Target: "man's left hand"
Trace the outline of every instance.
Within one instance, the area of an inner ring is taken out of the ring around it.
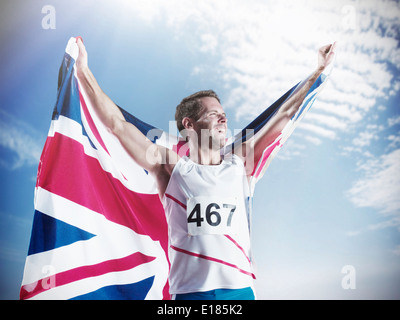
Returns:
[[[323,71],[332,61],[334,57],[335,53],[336,42],[332,43],[334,44],[331,44],[321,47],[318,52],[318,69],[322,70]]]

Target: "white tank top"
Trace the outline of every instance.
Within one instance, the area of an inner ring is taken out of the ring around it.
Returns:
[[[251,264],[249,225],[249,187],[242,160],[234,154],[225,157],[220,165],[200,165],[185,157],[181,158],[175,166],[165,193],[163,202],[169,229],[169,257],[171,265],[169,280],[171,294],[176,294],[205,291],[216,289],[237,289],[252,286],[254,277]]]

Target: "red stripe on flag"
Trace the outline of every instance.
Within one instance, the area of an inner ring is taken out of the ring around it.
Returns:
[[[175,250],[179,252],[193,256],[211,261],[223,264],[230,267],[237,269],[240,272],[252,277],[254,279],[256,279],[255,275],[252,273],[244,270],[240,268],[235,265],[222,260],[207,256],[189,251],[179,248],[176,247],[172,245],[170,247]]]
[[[80,91],[79,90],[79,95],[80,101],[85,117],[90,128],[96,139],[107,153],[109,154],[109,153],[98,131],[90,114],[85,101]]]
[[[54,285],[52,288],[51,284],[50,277],[44,278],[34,283],[22,286],[20,293],[20,299],[29,299],[43,292],[53,288],[58,287],[77,281],[87,278],[99,276],[111,272],[118,272],[132,269],[139,265],[153,261],[156,257],[151,257],[138,252],[120,259],[110,260],[93,265],[89,265],[68,270],[51,276],[54,277]]]
[[[261,160],[261,164],[259,166],[255,166],[253,173],[250,175],[253,176],[256,178],[259,176],[263,169],[266,162],[273,150],[280,145],[280,140],[279,140],[273,144],[265,150],[262,156],[262,159],[258,161],[260,162]],[[258,169],[256,173],[254,174],[255,169],[258,167]]]

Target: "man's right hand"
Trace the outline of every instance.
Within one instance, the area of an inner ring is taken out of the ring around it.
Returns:
[[[88,70],[88,57],[86,49],[84,45],[81,37],[77,37],[76,40],[76,42],[79,48],[79,54],[76,63],[76,67],[78,72],[81,72],[86,70],[87,68]]]

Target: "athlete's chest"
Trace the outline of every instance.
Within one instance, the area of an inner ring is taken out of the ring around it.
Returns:
[[[187,192],[189,196],[205,195],[209,194],[214,195],[231,195],[237,193],[242,193],[244,180],[244,171],[242,166],[224,163],[217,166],[211,166],[191,165],[181,168],[180,173],[180,178],[183,189]]]

